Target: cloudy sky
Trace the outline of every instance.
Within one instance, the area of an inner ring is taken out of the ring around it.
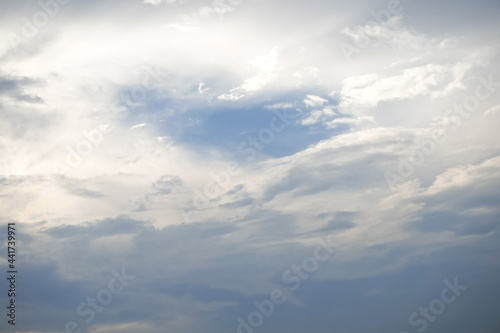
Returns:
[[[8,282],[2,277],[0,299],[3,309],[0,332],[289,333],[412,333],[416,332],[499,333],[500,301],[500,148],[498,127],[500,123],[499,4],[497,0],[464,1],[424,0],[320,0],[304,1],[264,0],[87,0],[0,1],[0,227],[2,276],[7,276],[7,222],[16,222],[17,306],[16,326],[7,323]]]

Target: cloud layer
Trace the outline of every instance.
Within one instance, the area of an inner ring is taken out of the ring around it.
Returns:
[[[405,1],[371,2],[312,1],[291,3],[254,0],[191,1],[129,0],[118,4],[108,1],[68,2],[56,1],[1,3],[0,25],[7,33],[0,47],[0,155],[1,221],[17,223],[19,239],[19,318],[16,327],[2,326],[6,332],[63,332],[72,321],[84,332],[302,332],[418,332],[498,332],[498,265],[500,163],[498,137],[500,79],[497,36],[497,1],[459,2],[451,8],[446,2]],[[433,321],[418,313],[420,307],[428,306],[455,277],[468,288]],[[89,297],[101,297],[122,268],[135,277],[100,311],[77,307]],[[267,317],[257,304],[270,304],[274,289],[282,292],[286,302],[273,304],[273,313]],[[6,235],[0,234],[2,253],[6,253]],[[81,314],[82,309],[95,312],[94,319]],[[2,255],[0,265],[6,272],[7,258]],[[320,253],[329,254],[324,261],[318,260]]]

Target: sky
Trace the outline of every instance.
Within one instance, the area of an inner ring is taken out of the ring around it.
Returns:
[[[500,303],[500,149],[498,130],[500,122],[500,44],[498,40],[500,5],[498,1],[363,0],[347,1],[220,0],[210,1],[183,0],[25,0],[0,2],[0,266],[2,271],[0,332],[191,333],[365,333],[499,333]],[[16,297],[9,295],[8,223],[15,223]],[[8,317],[11,298],[16,300],[15,326]]]

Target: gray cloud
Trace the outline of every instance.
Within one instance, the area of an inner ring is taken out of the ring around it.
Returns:
[[[43,99],[40,97],[35,95],[27,94],[24,89],[26,87],[37,85],[41,83],[39,80],[35,80],[27,77],[18,77],[6,74],[0,73],[0,96],[6,96],[14,99],[14,100],[26,102],[31,103],[43,103]]]

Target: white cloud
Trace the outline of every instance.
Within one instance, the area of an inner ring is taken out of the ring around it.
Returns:
[[[289,109],[293,108],[294,105],[291,103],[276,103],[274,104],[265,106],[266,109],[276,110],[277,109]]]
[[[484,115],[487,116],[494,115],[500,113],[500,104],[498,105],[496,105],[488,109],[484,112]]]
[[[342,124],[347,124],[353,126],[359,125],[365,123],[374,123],[375,121],[375,117],[371,116],[364,116],[360,117],[351,118],[345,117],[339,118],[326,122],[326,126],[329,128],[335,128]]]
[[[318,96],[312,95],[307,95],[305,99],[304,98],[304,103],[307,107],[312,108],[318,107],[323,105],[329,101],[325,99]]]
[[[315,84],[319,85],[321,83],[321,79],[319,79],[319,76],[320,72],[318,68],[314,66],[308,66],[300,70],[296,71],[292,74],[294,78],[296,78],[297,81],[296,86],[299,87],[310,85],[315,85]]]
[[[429,96],[433,98],[444,96],[450,93],[454,90],[463,88],[462,81],[467,70],[471,68],[471,64],[465,63],[459,63],[452,65],[443,65],[431,64],[402,70],[399,74],[380,78],[378,74],[368,74],[349,77],[344,80],[340,94],[342,100],[341,105],[346,107],[353,106],[360,106],[373,107],[382,101],[406,99],[411,99],[420,96]]]
[[[133,129],[131,130],[138,128],[146,126],[146,123],[139,123],[141,124],[137,124],[131,127],[130,129]]]
[[[217,99],[224,100],[238,100],[260,90],[273,81],[276,76],[276,71],[278,55],[276,46],[270,52],[265,55],[256,58],[251,61],[252,66],[260,70],[258,74],[245,80],[239,87],[232,88],[229,93],[219,95]]]
[[[459,188],[463,188],[469,186],[479,186],[482,184],[480,183],[487,184],[500,179],[500,156],[496,156],[477,164],[472,164],[454,167],[451,168],[438,175],[432,185],[428,189],[428,194],[433,194],[450,190],[455,190]]]
[[[169,4],[177,2],[177,0],[143,0],[143,3],[155,5],[159,5],[163,3],[165,3]]]
[[[333,107],[326,107],[321,109],[311,111],[306,118],[303,119],[299,122],[303,125],[311,125],[322,122],[326,122],[325,118],[329,118],[334,116],[338,114],[334,111]]]
[[[342,32],[352,38],[356,42],[362,44],[366,43],[368,38],[368,42],[372,39],[378,41],[391,44],[396,46],[400,46],[416,48],[422,47],[428,40],[426,36],[402,28],[402,16],[393,16],[389,21],[384,24],[376,23],[369,23],[363,26],[358,26],[353,30],[349,28],[345,28]]]
[[[210,90],[210,88],[207,88],[204,82],[200,82],[198,86],[198,91],[200,94],[204,94],[206,92]]]
[[[304,101],[307,107],[315,109],[307,113],[304,118],[300,120],[300,124],[304,125],[304,126],[320,124],[327,128],[336,128],[343,124],[346,124],[352,127],[368,123],[375,123],[375,117],[371,116],[357,116],[353,115],[347,116],[339,112],[338,111],[336,106],[330,104],[328,100],[314,95],[307,95]]]
[[[167,26],[178,29],[185,32],[193,31],[197,29],[203,20],[213,15],[217,15],[220,20],[223,20],[225,15],[232,12],[236,10],[236,8],[242,4],[244,0],[214,0],[211,6],[205,6],[199,7],[196,11],[189,14],[184,14],[180,16],[180,22],[176,22],[168,24]],[[162,0],[151,0],[156,2]],[[177,0],[169,0],[174,2]]]
[[[204,6],[199,8],[198,13],[199,15],[206,16],[213,14],[217,14],[222,19],[223,15],[234,11],[236,7],[242,4],[243,0],[216,0],[212,2],[212,6]]]

